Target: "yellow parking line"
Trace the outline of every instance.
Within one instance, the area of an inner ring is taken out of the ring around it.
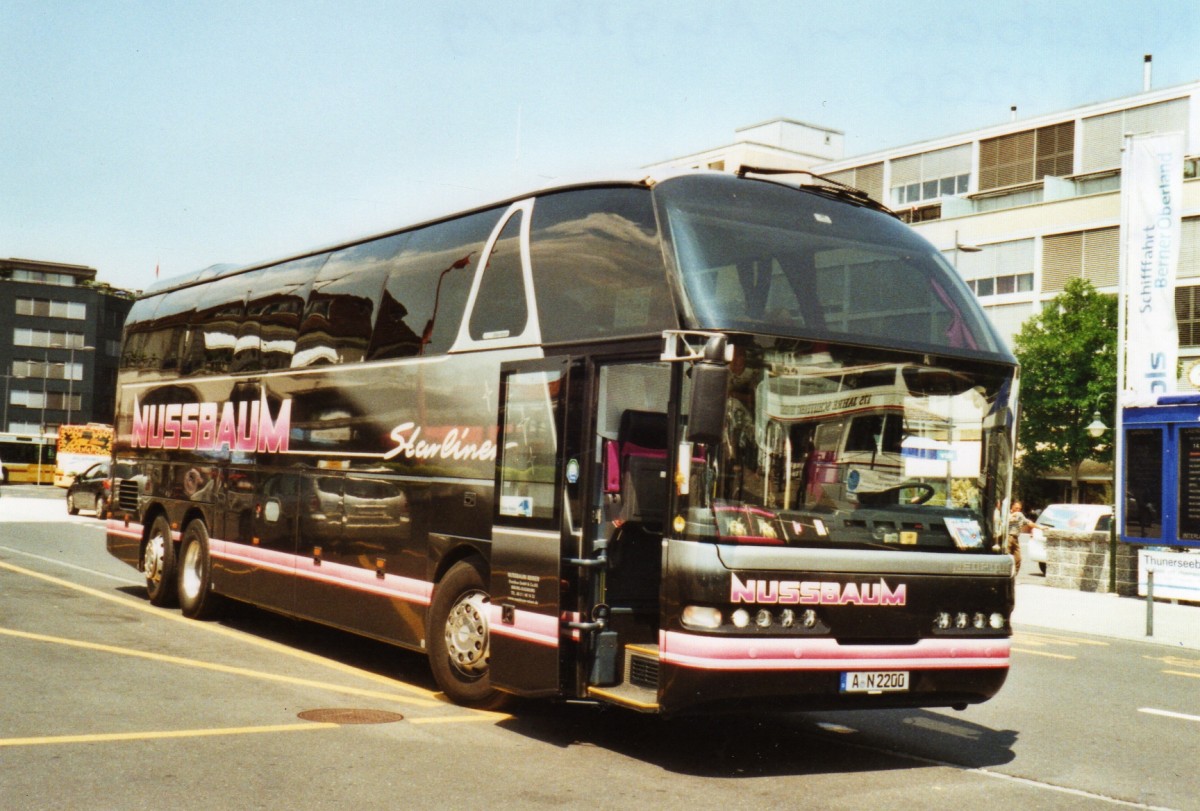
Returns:
[[[87,587],[62,579],[0,561],[0,568],[85,594],[172,621],[183,622],[194,628],[222,635],[278,653],[399,689],[440,704],[439,693],[384,676],[357,668],[291,647],[257,637],[216,624],[196,622],[170,610],[162,609],[134,599]]]
[[[445,706],[440,702],[379,691],[351,687],[313,680],[225,665],[163,654],[149,652],[103,644],[0,628],[0,635],[120,655],[152,661],[190,667],[233,675],[244,676],[263,680],[314,688],[336,693],[373,698],[425,707]]]
[[[1033,655],[1066,660],[1074,660],[1078,657],[1071,655],[1024,649],[1013,647],[1011,652],[1018,652]]]
[[[1200,679],[1200,673],[1197,673],[1178,671],[1165,670],[1161,672],[1165,673],[1163,674],[1182,676],[1196,679]]]
[[[478,711],[474,711],[470,714],[466,714],[447,716],[438,716],[419,718],[408,718],[409,723],[420,725],[437,724],[484,722],[494,723],[512,718],[509,714]]]
[[[330,723],[304,723],[271,726],[144,732],[114,733],[16,738],[0,739],[0,747],[71,744],[174,739],[237,735],[291,732],[337,728],[341,725]]]
[[[1101,641],[1070,637],[1066,637],[1047,634],[1028,632],[1020,632],[1016,635],[1024,642],[1035,644],[1059,644],[1070,646],[1088,645],[1099,647],[1107,647],[1111,643]]]

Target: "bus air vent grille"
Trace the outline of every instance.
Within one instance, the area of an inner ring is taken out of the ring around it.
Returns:
[[[632,654],[629,663],[629,683],[637,685],[654,688],[658,687],[659,663],[656,658]]]

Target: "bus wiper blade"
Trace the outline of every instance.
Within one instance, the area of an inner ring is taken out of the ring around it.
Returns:
[[[798,188],[830,198],[869,208],[898,218],[897,214],[886,206],[868,195],[865,191],[825,176],[806,170],[743,166],[737,170],[737,177],[743,178],[750,174],[765,176],[778,175],[806,175],[821,183],[801,183]]]

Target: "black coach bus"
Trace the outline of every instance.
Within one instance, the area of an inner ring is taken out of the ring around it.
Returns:
[[[150,600],[201,618],[229,598],[426,652],[440,688],[455,702],[486,708],[508,694],[606,702],[661,713],[717,710],[757,703],[780,708],[962,706],[994,696],[1009,672],[1013,560],[1001,552],[1015,434],[1016,364],[969,292],[934,248],[863,194],[816,180],[803,184],[715,173],[685,173],[655,179],[571,185],[273,263],[211,270],[158,284],[137,301],[127,321],[119,380],[115,458],[137,472],[118,484],[107,535],[110,553],[143,571]]]

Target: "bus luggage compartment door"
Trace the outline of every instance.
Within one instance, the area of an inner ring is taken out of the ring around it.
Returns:
[[[506,364],[502,367],[495,509],[491,561],[490,668],[492,684],[499,689],[525,696],[546,696],[559,693],[564,641],[560,624],[562,593],[560,568],[564,542],[562,512],[564,431],[567,363],[562,359]]]

